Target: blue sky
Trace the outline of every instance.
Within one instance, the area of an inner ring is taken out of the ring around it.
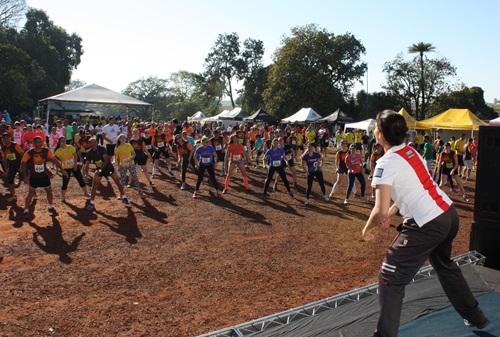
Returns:
[[[367,52],[362,59],[369,64],[369,91],[380,90],[385,79],[382,70],[384,62],[392,59],[400,52],[406,53],[408,46],[419,41],[432,43],[436,48],[435,56],[446,56],[457,69],[457,81],[470,86],[480,86],[484,89],[487,102],[500,97],[500,1],[491,0],[477,1],[454,0],[386,1],[298,1],[256,0],[252,1],[224,0],[201,1],[189,0],[176,1],[170,0],[99,0],[73,1],[51,0],[27,0],[29,6],[45,10],[53,21],[70,32],[75,32],[82,37],[85,54],[80,65],[73,76],[89,83],[96,83],[114,90],[123,90],[129,82],[150,75],[165,77],[178,70],[201,71],[205,56],[219,33],[237,32],[242,39],[249,37],[262,40],[266,48],[265,63],[271,63],[273,53],[280,44],[281,39],[293,26],[315,23],[336,34],[350,32],[363,42]],[[357,85],[355,91],[365,87],[366,83]]]

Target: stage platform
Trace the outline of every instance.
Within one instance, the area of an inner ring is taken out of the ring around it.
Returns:
[[[491,322],[487,329],[481,330],[466,327],[463,321],[450,305],[431,266],[422,268],[413,281],[407,288],[401,318],[400,337],[428,337],[432,336],[461,337],[471,336],[490,337],[500,337],[500,272],[483,267],[484,257],[476,252],[469,252],[454,259],[461,268],[471,288]],[[336,337],[350,337],[371,336],[378,320],[378,287],[374,284],[280,313],[200,336],[201,337]]]

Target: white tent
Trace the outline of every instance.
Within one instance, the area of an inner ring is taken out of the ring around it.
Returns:
[[[497,118],[489,121],[489,125],[496,126],[500,126],[500,117]]]
[[[344,129],[344,131],[348,129],[357,129],[361,130],[370,131],[374,129],[376,121],[373,119],[368,119],[366,120],[354,123],[351,123],[345,124]]]
[[[189,117],[188,118],[189,121],[199,121],[205,118],[206,118],[206,116],[202,111],[198,111],[193,115]]]
[[[314,109],[310,108],[303,108],[294,114],[284,119],[282,119],[282,123],[307,122],[313,122],[318,120],[322,118],[321,117]]]
[[[229,110],[228,117],[230,118],[237,119],[241,119],[245,118],[249,116],[249,114],[240,107],[237,107],[230,111]]]

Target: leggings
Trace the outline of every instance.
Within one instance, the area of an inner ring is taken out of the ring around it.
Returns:
[[[182,156],[181,173],[181,179],[182,183],[185,183],[186,178],[186,174],[189,163],[189,158],[190,154],[188,153],[189,154],[185,154]]]
[[[346,195],[346,199],[348,199],[349,198],[355,183],[355,178],[357,178],[360,183],[361,187],[361,196],[364,197],[365,193],[365,189],[366,185],[364,175],[361,173],[348,173],[349,183]]]
[[[205,170],[208,171],[209,180],[216,190],[219,190],[219,188],[215,175],[214,165],[206,165],[200,164],[199,168],[198,169],[198,176],[195,190],[198,191],[202,181],[204,177]]]
[[[309,199],[314,179],[316,177],[320,186],[323,196],[326,193],[325,188],[324,180],[322,171],[313,171],[308,174],[307,179],[307,183],[306,198]]]
[[[288,192],[291,192],[288,180],[285,172],[283,166],[273,167],[275,166],[269,166],[267,177],[265,181],[264,192],[262,193],[267,193],[270,183],[272,180],[275,172],[278,172],[279,176],[280,176]]]
[[[123,186],[127,185],[127,171],[130,172],[130,176],[132,180],[132,184],[136,187],[140,187],[136,169],[136,165],[129,165],[131,166],[118,167],[118,169],[120,176],[120,181]]]
[[[68,190],[67,189],[70,178],[73,175],[78,182],[81,188],[82,188],[86,185],[85,184],[80,168],[76,168],[72,169],[64,169],[67,173],[67,177],[66,178],[63,174],[62,180],[63,178],[62,189],[64,191]]]

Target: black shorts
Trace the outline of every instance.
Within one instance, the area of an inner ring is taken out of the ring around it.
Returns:
[[[79,150],[80,156],[81,157],[83,162],[86,161],[88,152],[80,151]]]
[[[106,151],[109,157],[110,156],[114,156],[114,152],[116,145],[114,144],[106,144]]]
[[[137,151],[135,156],[134,159],[134,163],[140,166],[142,166],[146,165],[148,157],[147,156],[143,151]]]
[[[217,156],[217,160],[220,162],[224,162],[225,158],[225,152],[223,151],[218,151],[216,152]]]
[[[441,174],[450,176],[451,174],[452,169],[448,168],[447,168],[443,166],[442,169]],[[456,170],[453,175],[456,175],[457,174]]]
[[[31,176],[29,179],[29,184],[31,188],[46,188],[51,186],[51,182],[49,177],[47,176],[49,175],[45,175],[43,176]]]
[[[348,170],[346,166],[344,165],[339,165],[339,169],[338,167],[337,172],[339,174],[347,174],[348,172]]]
[[[110,177],[115,171],[115,169],[113,165],[111,164],[109,164],[103,167],[98,170],[98,175],[101,177]]]
[[[6,175],[4,178],[4,182],[6,187],[10,187],[9,186],[14,184],[16,174],[19,172],[20,172],[20,165],[9,165],[7,169]]]
[[[323,149],[328,147],[329,145],[329,141],[326,139],[321,139],[320,142],[320,147]]]
[[[463,155],[459,154],[457,155],[458,161],[458,166],[463,166],[461,167],[465,166],[464,162]]]
[[[152,155],[152,158],[155,159],[161,159],[159,158],[163,155],[167,160],[169,158],[169,154],[166,147],[160,147],[162,148],[157,148]]]

